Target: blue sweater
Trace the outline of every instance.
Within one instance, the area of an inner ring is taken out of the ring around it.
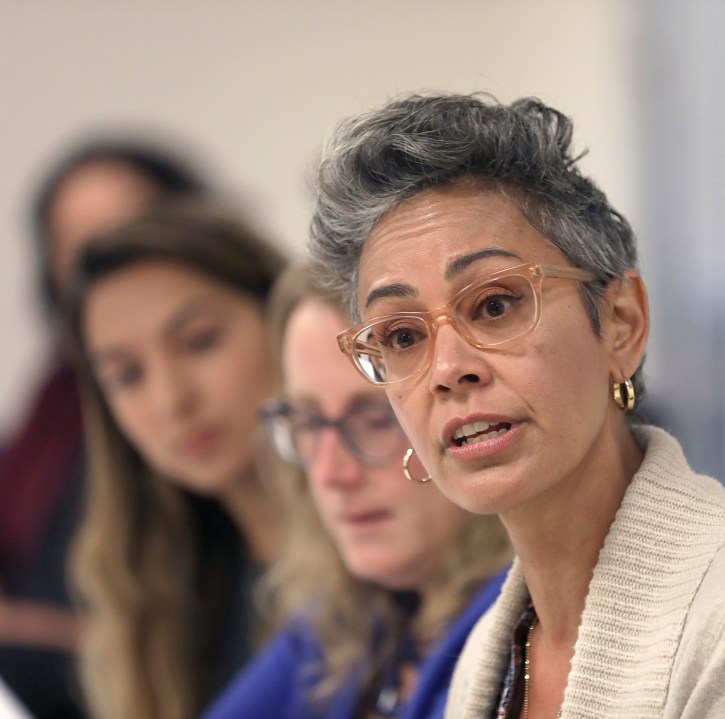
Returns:
[[[354,681],[347,682],[324,707],[311,706],[306,699],[313,682],[308,668],[321,658],[321,648],[308,624],[296,621],[279,632],[244,670],[240,672],[223,693],[203,715],[203,719],[351,719],[355,713],[360,689]],[[455,663],[474,624],[495,600],[506,575],[505,570],[484,584],[451,626],[434,650],[420,663],[416,686],[399,719],[442,719],[448,688]]]

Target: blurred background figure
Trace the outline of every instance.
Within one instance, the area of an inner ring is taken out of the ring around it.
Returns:
[[[277,473],[289,512],[285,515],[286,541],[283,553],[268,575],[266,590],[286,624],[205,715],[205,719],[352,719],[356,717],[440,718],[453,665],[474,622],[496,598],[511,554],[503,529],[495,517],[475,517],[452,505],[434,486],[426,484],[422,466],[411,460],[407,481],[401,463],[409,445],[382,391],[363,382],[337,348],[335,337],[349,322],[336,297],[324,296],[309,277],[306,267],[293,267],[278,282],[269,305],[275,347],[282,360],[283,399],[266,404],[263,419],[280,455],[300,469]]]
[[[68,322],[80,350],[79,367],[87,421],[88,497],[74,556],[74,576],[87,612],[82,654],[83,684],[96,719],[194,719],[203,705],[246,660],[263,628],[252,602],[252,587],[259,571],[276,553],[277,513],[260,446],[257,413],[273,387],[272,365],[263,318],[263,304],[273,281],[285,262],[280,252],[235,217],[206,203],[177,201],[162,205],[88,245],[81,255],[68,306]]]
[[[201,196],[207,193],[201,180],[184,163],[163,150],[134,141],[102,139],[72,150],[55,164],[41,186],[31,208],[42,294],[51,332],[55,336],[54,353],[46,363],[47,370],[25,412],[25,419],[12,437],[6,438],[0,449],[0,675],[39,718],[70,719],[82,716],[73,682],[72,657],[78,637],[78,624],[70,608],[65,576],[67,547],[76,522],[84,471],[81,413],[75,379],[68,365],[59,329],[59,304],[68,284],[70,271],[77,254],[90,237],[128,219],[162,197],[173,195]]]

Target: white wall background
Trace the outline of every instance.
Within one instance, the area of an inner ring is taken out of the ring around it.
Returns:
[[[259,223],[294,252],[303,247],[310,205],[305,189],[305,174],[325,134],[342,117],[380,103],[392,95],[415,89],[489,90],[505,102],[532,93],[574,116],[577,146],[592,148],[583,164],[637,228],[642,229],[639,126],[641,78],[632,2],[628,0],[419,0],[206,0],[106,0],[2,0],[0,7],[0,275],[0,431],[12,427],[44,359],[44,332],[35,294],[32,246],[25,215],[29,196],[46,165],[68,142],[99,126],[151,128],[177,141],[229,190],[246,199]]]
[[[721,39],[725,24],[725,4],[717,0],[646,0],[647,22],[642,24],[643,61],[650,69],[644,100],[647,132],[643,142],[646,191],[644,204],[649,230],[647,262],[655,344],[650,344],[649,391],[654,416],[679,438],[693,467],[725,481],[725,260],[723,229],[725,225],[725,136],[722,129],[725,110],[725,45]]]

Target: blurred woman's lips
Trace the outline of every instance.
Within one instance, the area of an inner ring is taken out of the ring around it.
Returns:
[[[196,457],[205,456],[215,449],[222,435],[221,429],[217,427],[205,427],[195,429],[184,434],[178,446],[181,454],[190,457]]]
[[[388,510],[374,510],[346,513],[340,516],[340,520],[342,524],[355,528],[370,528],[390,518],[391,514]]]

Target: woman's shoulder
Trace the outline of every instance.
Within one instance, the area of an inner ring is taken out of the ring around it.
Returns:
[[[229,684],[204,715],[202,719],[276,719],[281,716],[303,716],[304,698],[312,680],[312,674],[309,670],[321,657],[320,644],[310,623],[301,617],[291,621],[277,632],[249,663]]]
[[[724,542],[714,554],[707,570],[704,574],[693,599],[683,631],[683,640],[692,638],[696,636],[701,638],[695,643],[702,644],[702,638],[706,637],[705,646],[709,643],[706,638],[713,638],[712,644],[719,644],[721,649],[725,650],[725,581],[725,544]],[[703,647],[703,651],[707,651],[707,647]]]
[[[721,680],[725,670],[725,581],[725,543],[714,554],[694,597],[684,625],[674,662],[670,689],[664,715],[665,719],[725,716],[725,683]]]
[[[665,431],[656,427],[643,425],[633,428],[634,437],[644,452],[643,461],[625,498],[625,504],[629,501],[640,500],[643,495],[654,495],[665,502],[667,507],[679,511],[700,513],[704,511],[713,524],[725,532],[725,522],[721,521],[725,514],[725,486],[717,479],[697,473],[691,468],[677,439]]]

